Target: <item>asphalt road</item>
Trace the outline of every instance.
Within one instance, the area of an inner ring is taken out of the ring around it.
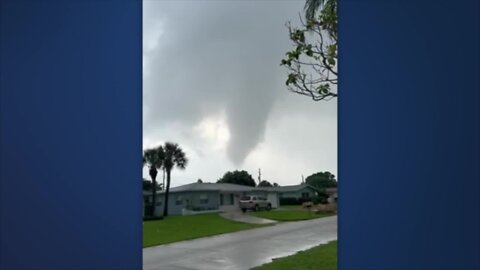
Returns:
[[[243,231],[164,245],[143,249],[143,270],[215,270],[219,269],[226,270],[245,270],[269,262],[274,258],[287,256],[306,249],[337,239],[337,216],[323,218],[306,221],[282,223],[267,227]]]

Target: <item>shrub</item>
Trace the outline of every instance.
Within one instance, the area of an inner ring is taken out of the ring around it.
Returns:
[[[279,201],[280,205],[299,205],[302,203],[296,198],[292,198],[289,197],[285,198],[280,198]]]
[[[305,202],[312,202],[315,204],[326,204],[327,202],[327,197],[323,196],[319,195],[321,196],[317,196],[308,198],[289,198],[291,197],[284,198],[280,198],[280,205],[301,205]]]
[[[163,216],[145,216],[144,218],[143,216],[143,221],[149,221],[158,220],[162,220],[163,218]]]

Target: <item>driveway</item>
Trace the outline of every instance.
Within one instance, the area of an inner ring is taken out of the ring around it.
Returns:
[[[180,242],[143,249],[143,270],[215,270],[219,269],[232,270],[245,270],[269,262],[274,258],[287,256],[306,249],[337,239],[337,216],[322,218],[305,221],[280,223],[272,226],[192,240]]]
[[[261,218],[249,215],[249,214],[241,212],[242,211],[232,211],[228,212],[222,213],[219,215],[227,219],[240,222],[254,224],[270,224],[277,223],[277,221]]]

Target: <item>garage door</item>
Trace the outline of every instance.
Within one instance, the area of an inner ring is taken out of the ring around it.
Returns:
[[[268,193],[267,198],[270,203],[271,203],[272,207],[273,208],[277,208],[278,206],[278,194],[276,193]]]

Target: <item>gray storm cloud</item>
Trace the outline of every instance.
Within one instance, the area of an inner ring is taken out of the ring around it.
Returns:
[[[162,30],[155,42],[156,47],[143,54],[149,59],[145,67],[147,74],[144,78],[144,132],[152,132],[171,123],[179,123],[187,128],[193,126],[207,116],[225,110],[230,137],[227,147],[227,155],[234,164],[241,165],[250,152],[263,140],[269,115],[276,100],[285,90],[278,80],[280,68],[279,62],[289,45],[286,29],[282,27],[289,15],[281,16],[282,10],[277,8],[278,16],[268,16],[272,3],[261,3],[252,8],[252,2],[229,1],[223,2],[184,2],[144,1],[144,27],[154,26],[159,27],[158,21],[162,21]],[[284,14],[290,14],[291,4],[284,4]],[[283,36],[283,40],[272,40],[270,36]],[[276,31],[282,32],[272,35]]]

